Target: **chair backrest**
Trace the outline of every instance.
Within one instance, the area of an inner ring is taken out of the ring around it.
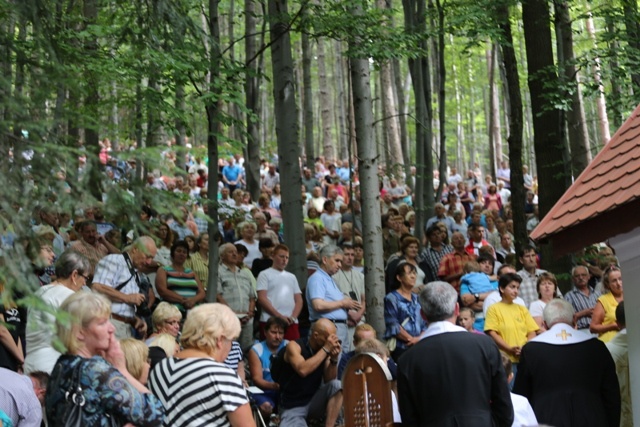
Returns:
[[[352,427],[386,427],[393,426],[393,415],[391,389],[390,382],[392,378],[385,362],[377,355],[370,353],[362,353],[352,357],[348,363],[343,374],[342,380],[344,401],[343,401],[345,421],[345,425]]]

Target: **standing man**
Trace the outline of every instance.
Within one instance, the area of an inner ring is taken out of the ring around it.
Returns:
[[[230,156],[228,160],[228,164],[222,168],[222,177],[224,184],[228,187],[231,194],[238,186],[242,171],[242,169],[239,165],[235,164],[235,160],[233,156]]]
[[[245,350],[251,346],[253,342],[253,319],[255,312],[255,304],[256,298],[253,286],[253,278],[249,269],[242,269],[237,267],[237,262],[238,252],[234,244],[228,243],[220,246],[220,263],[218,271],[217,302],[227,305],[236,313],[241,323],[241,333],[238,340],[242,349]]]
[[[436,203],[434,208],[435,212],[435,216],[431,217],[426,224],[425,229],[429,229],[430,226],[438,222],[442,222],[446,226],[449,231],[449,233],[453,233],[453,228],[455,224],[454,220],[446,215],[446,210],[444,204],[440,203]]]
[[[263,177],[262,190],[264,192],[271,192],[275,186],[275,185],[280,183],[280,178],[279,174],[276,170],[276,166],[270,163],[267,174]]]
[[[523,279],[519,290],[519,296],[524,300],[526,307],[529,307],[532,302],[538,300],[537,283],[537,278],[546,271],[537,268],[537,254],[535,249],[531,246],[526,246],[519,250],[519,260],[523,267],[523,268],[516,273]]]
[[[539,423],[567,427],[619,427],[621,405],[619,388],[614,362],[604,343],[594,337],[573,328],[574,311],[569,303],[561,299],[553,299],[546,306],[543,313],[544,321],[548,330],[525,344],[522,350],[513,392],[528,398]]]
[[[589,269],[585,266],[580,265],[572,268],[572,280],[574,285],[573,289],[566,294],[564,299],[571,304],[575,312],[574,321],[577,329],[586,333],[590,333],[589,329],[594,308],[601,293],[595,291],[589,284],[590,276]]]
[[[360,308],[357,310],[350,310],[347,312],[348,340],[346,347],[353,348],[354,333],[356,326],[365,322],[364,314],[366,310],[365,289],[365,282],[364,274],[353,269],[355,255],[355,251],[352,245],[346,243],[342,245],[343,255],[342,268],[332,276],[338,287],[343,294],[360,303]]]
[[[469,239],[469,243],[465,248],[466,252],[477,257],[479,254],[479,249],[484,246],[491,246],[488,241],[484,240],[485,228],[480,224],[471,223],[468,228]]]
[[[335,245],[326,245],[318,252],[321,260],[319,269],[307,279],[306,298],[309,310],[309,317],[312,325],[322,318],[327,319],[335,324],[338,336],[342,343],[345,352],[349,351],[347,322],[349,310],[360,310],[360,303],[344,295],[340,290],[332,278],[341,267],[343,258],[343,251]]]
[[[449,284],[444,282],[432,282],[427,284],[420,294],[421,311],[430,325],[422,339],[401,356],[398,365],[398,385],[399,405],[403,426],[437,427],[444,426],[475,427],[480,426],[511,426],[514,416],[507,381],[498,348],[488,336],[468,333],[465,329],[455,325],[459,311],[457,291]]]
[[[465,251],[465,237],[459,232],[453,233],[451,242],[453,247],[453,252],[446,255],[441,260],[438,272],[438,277],[443,280],[449,283],[459,292],[460,284],[460,280],[463,274],[463,268],[466,263],[475,259],[476,258]]]
[[[277,317],[285,321],[288,325],[284,335],[284,339],[293,340],[300,338],[298,323],[298,318],[303,306],[301,291],[296,276],[289,272],[285,271],[289,260],[289,248],[283,244],[277,244],[273,250],[272,257],[273,265],[259,274],[257,280],[257,287],[258,303],[262,309],[260,324],[261,337],[264,333],[264,328],[269,317]]]
[[[453,250],[452,246],[443,244],[443,238],[444,236],[440,228],[437,224],[432,224],[426,231],[426,235],[429,245],[422,250],[421,255],[428,267],[425,272],[426,276],[426,282],[437,281],[438,279],[438,272],[441,260],[447,254],[452,252]]]
[[[137,239],[121,254],[112,254],[102,258],[96,267],[93,279],[92,290],[104,294],[112,301],[111,321],[115,327],[115,336],[119,339],[132,337],[132,326],[140,336],[145,336],[147,325],[142,316],[147,316],[151,314],[146,312],[152,304],[153,292],[147,278],[141,277],[140,273],[155,264],[154,260],[157,250],[154,240],[146,235]]]

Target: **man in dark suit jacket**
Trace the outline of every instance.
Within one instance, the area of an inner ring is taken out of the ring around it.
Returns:
[[[403,426],[443,427],[512,426],[514,414],[506,378],[499,351],[494,342],[487,336],[470,333],[455,324],[459,309],[457,302],[458,295],[454,288],[446,282],[430,282],[420,294],[421,309],[429,324],[421,341],[410,348],[399,359],[397,380],[400,410]]]
[[[527,397],[534,410],[538,422],[559,427],[619,427],[621,402],[619,387],[613,360],[604,343],[590,335],[573,328],[574,309],[566,300],[554,299],[547,304],[543,313],[544,320],[549,330],[528,342],[522,350],[513,392]]]

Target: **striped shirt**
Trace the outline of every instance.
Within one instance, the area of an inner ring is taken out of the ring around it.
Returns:
[[[111,254],[101,259],[96,267],[92,283],[96,283],[115,288],[126,281],[129,280],[119,291],[127,295],[139,293],[140,290],[135,279],[132,275],[129,269],[126,261],[123,255],[119,254]],[[120,316],[129,317],[135,316],[135,306],[123,303],[112,302],[112,313]]]
[[[163,404],[166,410],[163,425],[167,427],[230,426],[227,413],[236,411],[240,406],[248,403],[247,394],[238,375],[230,369],[212,359],[206,358],[167,358],[156,364],[149,377],[149,388]]]
[[[193,270],[200,281],[206,291],[208,285],[209,265],[209,260],[201,255],[200,252],[196,252],[191,254],[184,264],[185,268],[189,268]]]
[[[588,287],[589,295],[586,295],[575,287],[565,295],[564,299],[572,305],[576,313],[589,309],[594,308],[598,299],[601,295],[600,293],[595,291],[592,287]],[[577,329],[582,329],[589,328],[591,321],[591,316],[583,316],[577,320]]]
[[[195,273],[191,270],[187,268],[182,272],[177,271],[171,266],[160,267],[166,271],[166,283],[167,289],[175,293],[183,298],[191,298],[197,295],[199,288]],[[175,304],[181,311],[185,309],[181,304],[175,303]]]
[[[238,341],[233,341],[231,349],[227,357],[224,362],[225,366],[231,369],[235,372],[237,372],[239,363],[243,360],[244,356],[243,357],[243,352],[240,345]]]

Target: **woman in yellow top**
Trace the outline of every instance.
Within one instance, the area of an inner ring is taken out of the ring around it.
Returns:
[[[502,300],[490,306],[487,312],[484,330],[496,343],[501,351],[505,352],[513,363],[514,373],[518,362],[522,346],[535,336],[539,328],[526,307],[513,302],[518,296],[520,284],[522,280],[520,276],[514,273],[507,273],[500,277],[498,285]]]
[[[615,312],[618,305],[623,299],[623,288],[620,268],[616,266],[611,266],[603,272],[603,284],[606,291],[603,295],[599,297],[593,311],[590,329],[591,333],[598,333],[601,341],[606,342],[610,341],[618,332],[619,328],[617,324]]]

